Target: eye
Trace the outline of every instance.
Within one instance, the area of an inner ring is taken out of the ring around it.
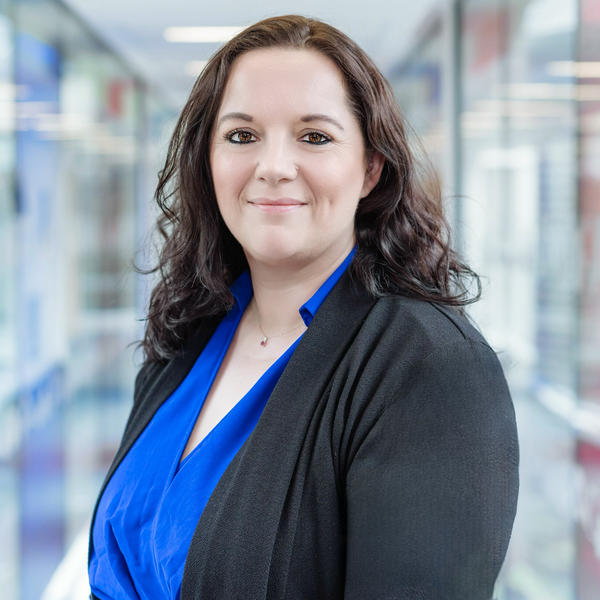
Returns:
[[[307,141],[312,145],[322,145],[332,141],[329,137],[322,133],[317,131],[311,131],[306,134],[302,137],[310,136],[312,139]],[[320,141],[314,139],[319,137],[323,139]]]
[[[224,139],[232,143],[239,144],[244,144],[253,143],[253,140],[249,139],[253,134],[249,131],[239,129],[241,130],[235,130],[224,135]],[[234,135],[239,135],[238,140],[233,139]]]
[[[255,140],[251,139],[253,135],[250,131],[239,129],[225,134],[223,138],[231,143],[240,144],[245,144],[254,143]],[[302,137],[308,137],[311,139],[303,140],[312,145],[322,145],[332,141],[330,137],[318,131],[310,131]],[[234,139],[235,135],[239,138]]]

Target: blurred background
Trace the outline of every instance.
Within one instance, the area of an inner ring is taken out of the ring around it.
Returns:
[[[521,445],[521,489],[514,531],[495,594],[499,600],[599,600],[600,591],[600,0],[422,0],[418,2],[280,1],[259,3],[138,0],[0,0],[0,532],[0,594],[3,600],[59,600],[87,598],[86,566],[89,519],[100,485],[120,438],[132,400],[133,381],[140,359],[129,343],[142,337],[143,317],[151,282],[134,274],[131,263],[149,264],[148,237],[155,214],[152,196],[174,121],[206,59],[236,31],[264,17],[292,12],[317,17],[345,31],[370,54],[393,86],[401,107],[440,174],[455,243],[484,281],[483,299],[469,310],[499,355],[513,393]]]

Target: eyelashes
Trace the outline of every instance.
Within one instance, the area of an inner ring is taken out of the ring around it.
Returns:
[[[331,142],[332,140],[330,137],[318,131],[312,131],[307,133],[302,137],[311,136],[320,136],[322,139],[322,141],[316,142],[306,142],[312,145],[322,145]]]
[[[246,136],[254,136],[250,131],[243,129],[238,129],[227,133],[222,137],[231,143],[238,144],[247,144],[254,143],[254,140],[249,140]],[[319,141],[307,141],[305,142],[311,145],[321,145],[326,144],[332,141],[330,137],[318,131],[311,131],[304,134],[303,138],[309,136],[318,136],[322,139]],[[246,139],[232,139],[237,135],[244,136]]]
[[[235,130],[225,134],[224,139],[232,143],[239,144],[244,144],[253,143],[253,141],[247,139],[242,141],[233,139],[233,137],[237,135],[248,136],[252,136],[252,134],[245,130]]]

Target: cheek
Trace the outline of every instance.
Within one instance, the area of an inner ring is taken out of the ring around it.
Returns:
[[[352,161],[332,161],[328,164],[322,163],[312,170],[311,184],[317,196],[323,199],[328,199],[329,203],[339,209],[341,204],[350,208],[353,204],[357,204],[362,186],[363,179],[361,175],[362,166]]]
[[[210,162],[212,180],[218,208],[221,215],[228,226],[230,222],[232,211],[232,203],[231,199],[233,191],[232,180],[228,175],[231,171],[227,163],[228,161],[217,155],[212,155]]]
[[[252,163],[242,153],[236,154],[237,153],[215,151],[211,158],[211,170],[215,187],[219,187],[223,189],[231,189],[238,183],[247,178],[252,171]]]

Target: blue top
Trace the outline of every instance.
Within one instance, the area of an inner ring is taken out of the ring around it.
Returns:
[[[93,526],[89,576],[91,591],[101,600],[174,600],[179,598],[184,566],[192,536],[202,512],[221,476],[255,426],[280,376],[300,340],[302,335],[277,359],[246,394],[180,463],[180,459],[204,402],[243,314],[253,295],[250,273],[247,269],[230,287],[235,300],[233,306],[221,322],[184,380],[168,399],[162,404],[117,468],[108,483],[100,500]],[[299,310],[307,328],[322,302],[346,269],[355,252],[356,246],[331,275]]]

